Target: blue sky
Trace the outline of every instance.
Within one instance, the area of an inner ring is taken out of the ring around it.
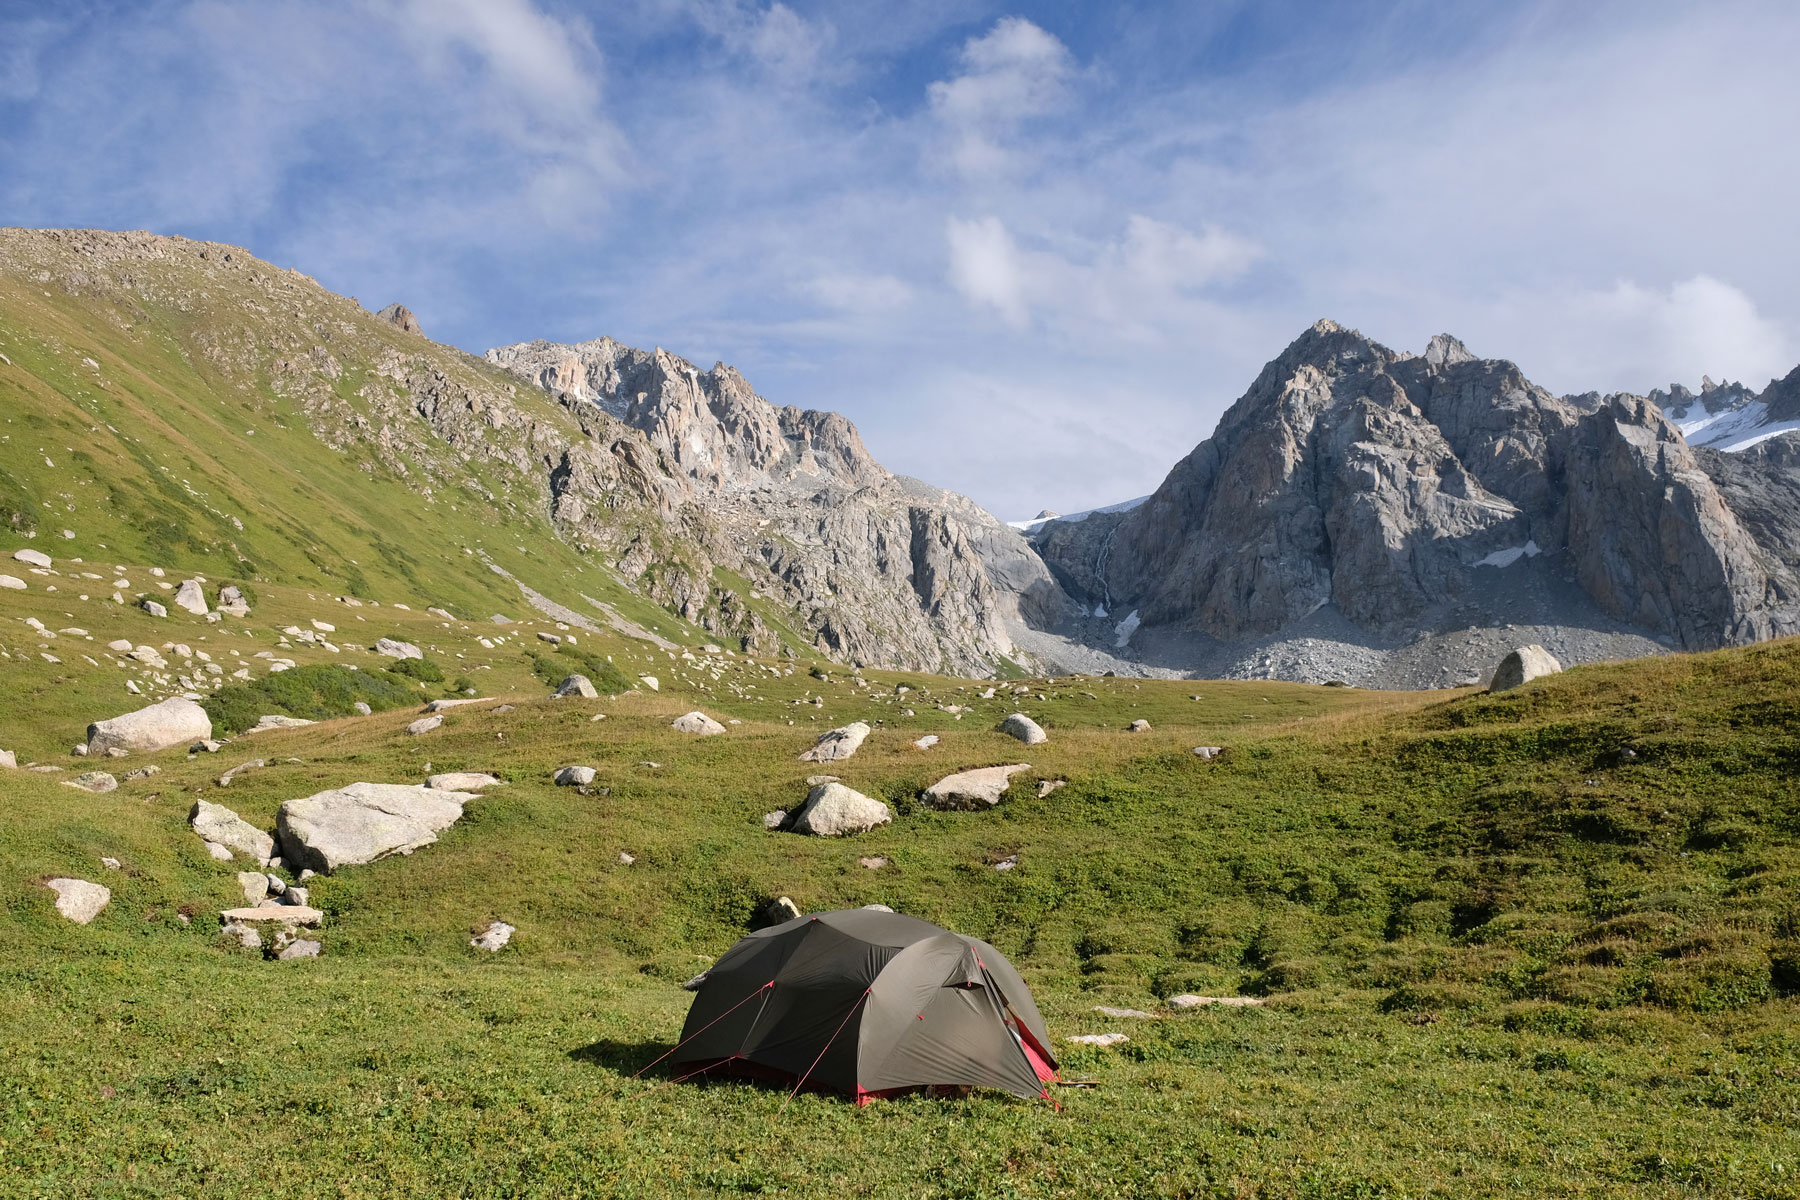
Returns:
[[[1445,329],[1557,391],[1632,389],[1731,376],[1759,385],[1800,361],[1800,285],[1792,208],[1800,183],[1800,4],[1766,3],[1229,2],[1153,4],[897,4],[666,0],[601,5],[539,0],[161,0],[149,3],[0,0],[0,224],[138,228],[232,242],[375,306],[405,301],[432,336],[475,352],[514,340],[612,337],[738,366],[769,400],[846,412],[887,466],[966,492],[1006,518],[1109,502],[1149,491],[1292,336],[1322,315],[1414,351]]]

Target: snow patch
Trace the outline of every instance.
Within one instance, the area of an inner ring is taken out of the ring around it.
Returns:
[[[1118,623],[1115,629],[1116,638],[1114,647],[1122,649],[1126,647],[1141,623],[1138,610],[1134,609],[1128,616]]]
[[[1800,421],[1770,422],[1766,402],[1751,401],[1739,407],[1709,413],[1697,405],[1681,411],[1685,414],[1672,421],[1691,445],[1705,446],[1725,452],[1738,452],[1752,447],[1781,433],[1800,429]]]
[[[1009,526],[1022,532],[1033,532],[1053,520],[1071,523],[1077,523],[1096,513],[1106,514],[1129,511],[1145,503],[1151,496],[1145,495],[1133,499],[1109,505],[1051,518],[1041,518],[1023,521],[1006,522]]]
[[[1542,552],[1534,540],[1528,540],[1524,545],[1493,552],[1474,563],[1474,567],[1489,566],[1503,568],[1511,565],[1523,557],[1534,557]]]

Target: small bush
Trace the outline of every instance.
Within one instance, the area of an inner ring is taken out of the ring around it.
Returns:
[[[406,677],[424,683],[442,683],[445,678],[443,671],[430,657],[415,659],[400,659],[388,668],[389,673]]]
[[[549,656],[528,650],[533,673],[548,686],[555,687],[570,674],[578,673],[587,677],[597,691],[614,694],[632,690],[634,683],[612,663],[603,657],[566,644]]]

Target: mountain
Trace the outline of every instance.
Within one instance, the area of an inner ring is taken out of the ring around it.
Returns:
[[[1422,356],[1395,352],[1332,322],[1320,321],[1271,362],[1204,441],[1137,508],[1038,526],[1033,541],[1073,598],[1109,620],[1117,649],[1132,647],[1144,662],[1231,673],[1353,676],[1355,682],[1452,682],[1490,666],[1504,640],[1541,640],[1568,661],[1669,647],[1698,650],[1800,632],[1800,580],[1781,502],[1796,478],[1776,438],[1762,455],[1721,465],[1718,456],[1694,449],[1651,399],[1624,395],[1553,397],[1508,362],[1478,358],[1448,334],[1435,338]],[[1451,655],[1438,640],[1450,634],[1478,648]]]
[[[1800,366],[1780,380],[1772,380],[1762,393],[1755,393],[1740,383],[1715,384],[1705,376],[1698,397],[1681,384],[1650,392],[1649,399],[1660,407],[1691,444],[1728,452],[1745,450],[1779,434],[1800,430]]]

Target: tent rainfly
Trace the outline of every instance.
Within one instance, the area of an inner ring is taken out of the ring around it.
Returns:
[[[1028,989],[1016,969],[991,945],[904,915],[869,908],[808,915],[753,933],[724,954],[701,980],[673,1058],[683,1078],[716,1070],[782,1079],[853,1095],[859,1105],[880,1096],[935,1086],[992,1087],[1024,1097],[1050,1098],[1045,1085],[1057,1076],[1049,1036]]]

